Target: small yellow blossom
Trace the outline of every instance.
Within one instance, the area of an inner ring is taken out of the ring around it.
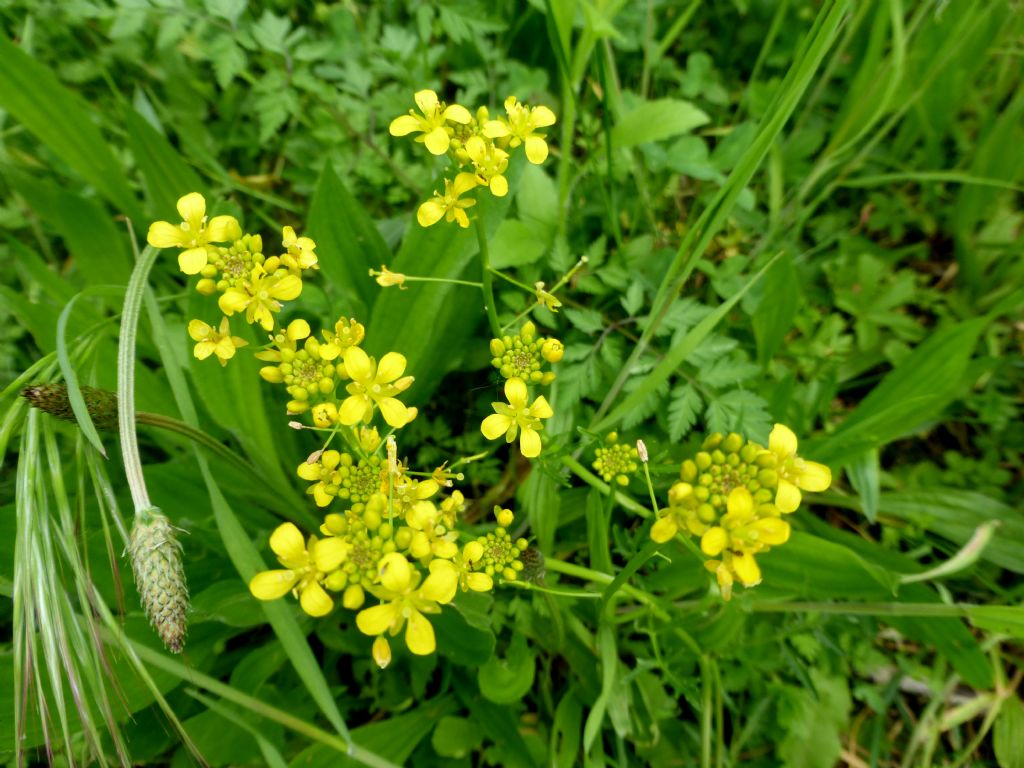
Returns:
[[[463,200],[461,196],[478,185],[477,177],[470,173],[459,173],[454,180],[445,179],[445,191],[443,195],[436,192],[431,199],[421,204],[417,212],[417,222],[424,227],[432,226],[444,217],[448,223],[457,222],[461,228],[469,228],[469,218],[464,210],[475,205],[477,200],[471,198]]]
[[[332,360],[344,354],[350,346],[358,346],[365,337],[365,327],[354,318],[348,319],[341,317],[335,324],[333,331],[325,330],[321,331],[326,343],[320,346],[319,351],[320,357],[324,360]]]
[[[485,552],[484,545],[479,541],[471,541],[465,545],[455,563],[459,573],[459,584],[462,591],[471,591],[483,592],[490,591],[493,587],[493,580],[492,576],[477,569],[483,558]]]
[[[222,366],[226,366],[228,360],[233,357],[237,348],[247,345],[246,341],[239,337],[231,335],[228,318],[223,317],[218,330],[198,319],[191,320],[188,327],[188,332],[191,338],[197,342],[194,348],[194,356],[201,361],[207,358],[214,353]]]
[[[492,403],[495,413],[485,418],[481,425],[481,431],[487,439],[494,440],[504,435],[507,442],[512,443],[520,433],[520,449],[524,457],[532,458],[538,456],[541,450],[541,439],[538,431],[543,427],[539,419],[551,418],[553,411],[545,398],[541,395],[528,405],[528,392],[526,384],[522,379],[514,377],[506,380],[504,390],[508,403],[496,402]]]
[[[379,271],[370,269],[369,274],[376,278],[376,283],[383,287],[388,287],[397,286],[402,290],[406,290],[405,282],[406,278],[405,274],[390,271],[386,266],[382,265]]]
[[[378,406],[384,419],[391,427],[401,428],[410,421],[416,412],[403,404],[395,397],[410,386],[415,379],[411,376],[403,376],[407,362],[404,356],[395,352],[389,352],[377,363],[360,348],[352,346],[344,352],[345,372],[353,381],[346,386],[350,396],[342,403],[339,413],[340,422],[349,427],[361,422],[368,423],[372,420],[374,403]]]
[[[282,245],[294,260],[299,269],[308,269],[316,267],[318,260],[315,252],[316,244],[310,237],[297,237],[293,228],[285,225],[282,230]]]
[[[433,628],[424,614],[441,612],[440,605],[450,603],[458,588],[458,571],[448,560],[435,560],[430,563],[428,576],[420,586],[421,575],[400,553],[390,553],[381,558],[378,566],[380,583],[369,590],[382,601],[379,605],[364,609],[356,617],[357,628],[366,635],[377,637],[386,633],[395,636],[405,627],[405,640],[410,651],[417,655],[428,655],[436,650],[436,640]]]
[[[775,500],[776,505],[782,513],[791,513],[797,509],[801,501],[801,490],[816,492],[825,491],[831,485],[831,472],[828,466],[800,458],[796,453],[798,444],[795,434],[786,425],[776,424],[769,437],[769,449],[776,459],[775,469],[779,477],[778,487]]]
[[[252,271],[243,288],[231,287],[220,297],[218,304],[221,310],[228,316],[245,310],[247,322],[251,324],[257,322],[267,331],[273,330],[274,324],[274,313],[279,312],[282,307],[281,302],[296,299],[302,292],[302,280],[293,274],[268,274],[262,266],[257,266]]]
[[[504,175],[507,169],[509,160],[508,153],[488,142],[479,136],[472,136],[465,142],[465,150],[474,165],[478,183],[489,188],[492,194],[498,197],[504,197],[508,192],[508,182]]]
[[[508,138],[510,147],[514,148],[524,143],[527,159],[534,164],[542,164],[548,156],[548,147],[544,136],[534,133],[538,129],[553,125],[557,121],[554,114],[547,106],[539,106],[534,108],[518,103],[516,97],[509,95],[504,104],[507,115],[507,119],[487,121],[483,127],[483,134],[489,138]]]
[[[392,121],[389,127],[390,134],[394,136],[403,136],[413,133],[423,133],[415,139],[423,143],[432,155],[443,155],[448,151],[453,131],[448,125],[449,122],[465,125],[472,121],[472,116],[466,108],[457,104],[447,106],[438,100],[437,94],[431,90],[422,90],[414,94],[414,99],[422,114],[417,115],[412,109],[407,115],[399,116]]]
[[[255,575],[249,584],[251,593],[260,600],[271,600],[279,598],[291,591],[296,594],[304,611],[311,616],[317,617],[326,615],[333,608],[333,602],[320,583],[326,574],[337,569],[347,557],[349,546],[343,540],[332,537],[318,540],[316,536],[311,536],[306,543],[298,529],[293,523],[285,523],[277,528],[270,537],[270,547],[285,569],[265,571]]]
[[[237,240],[242,234],[238,221],[232,216],[218,216],[207,221],[205,197],[194,191],[177,200],[177,209],[183,220],[179,225],[164,221],[158,221],[151,224],[147,234],[147,243],[156,248],[178,247],[185,249],[178,256],[180,270],[189,275],[197,274],[206,266],[208,259],[206,244]]]

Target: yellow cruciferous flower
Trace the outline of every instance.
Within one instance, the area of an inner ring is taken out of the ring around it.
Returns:
[[[798,441],[792,430],[781,424],[776,424],[769,436],[769,449],[776,459],[775,468],[779,478],[775,501],[776,506],[782,513],[791,513],[797,509],[801,501],[801,490],[816,492],[825,491],[831,485],[831,472],[828,466],[800,458],[797,454]]]
[[[309,237],[297,237],[293,228],[285,225],[282,229],[282,243],[288,254],[294,259],[296,266],[300,269],[310,269],[317,265],[318,261],[315,251],[316,243]]]
[[[278,527],[270,537],[270,546],[284,569],[266,571],[256,574],[250,582],[250,592],[259,600],[271,600],[279,598],[291,591],[298,596],[302,609],[308,614],[315,617],[326,615],[333,608],[333,602],[320,583],[326,574],[337,569],[347,557],[349,547],[348,543],[339,538],[329,537],[322,539],[312,535],[306,543],[298,529],[293,523],[285,523]]]
[[[293,274],[269,274],[260,266],[256,266],[252,271],[249,278],[241,288],[235,287],[230,288],[220,297],[218,304],[221,310],[228,316],[244,311],[249,324],[257,322],[266,330],[271,331],[274,326],[274,313],[279,312],[282,306],[281,302],[296,299],[302,292],[302,280]]]
[[[147,236],[147,242],[155,248],[165,248],[176,247],[185,249],[178,256],[180,270],[189,275],[197,274],[206,266],[208,259],[206,244],[237,240],[242,236],[240,225],[233,216],[217,216],[207,221],[205,197],[194,191],[177,200],[177,209],[183,220],[178,226],[164,220],[151,223]]]
[[[478,183],[477,175],[470,173],[459,173],[454,180],[445,179],[445,191],[443,195],[436,192],[431,199],[421,204],[417,212],[417,222],[424,227],[428,227],[438,222],[443,216],[448,223],[457,222],[461,228],[469,228],[469,218],[464,210],[475,205],[477,201],[471,198],[459,199],[462,195],[474,188]]]
[[[214,353],[222,366],[226,366],[228,360],[233,357],[237,348],[248,345],[244,339],[230,334],[229,322],[228,317],[223,317],[218,330],[198,319],[194,319],[189,323],[188,332],[191,338],[197,342],[194,348],[194,356],[201,361],[207,358]]]
[[[487,121],[483,127],[483,134],[489,138],[508,138],[510,147],[514,148],[524,143],[527,159],[534,164],[542,164],[548,156],[548,147],[544,136],[534,133],[538,129],[553,125],[557,121],[554,113],[546,106],[531,108],[517,102],[516,96],[509,96],[504,103],[507,115],[507,119]]]
[[[379,561],[380,585],[372,587],[370,591],[382,601],[379,605],[364,609],[356,617],[357,628],[366,635],[380,637],[386,632],[394,637],[406,627],[405,639],[409,650],[416,655],[428,655],[437,648],[433,627],[424,614],[441,612],[440,605],[449,603],[455,595],[459,582],[458,571],[450,561],[437,559],[430,563],[428,576],[420,586],[420,573],[400,554],[391,552]]]
[[[494,440],[504,435],[507,442],[512,443],[520,434],[520,449],[523,455],[529,458],[539,456],[541,449],[539,430],[544,427],[539,420],[549,418],[553,415],[553,411],[544,396],[537,397],[532,404],[528,404],[528,392],[526,384],[521,378],[513,377],[505,382],[504,390],[508,403],[492,402],[495,413],[485,418],[481,425],[481,431],[487,439]]]
[[[346,386],[350,396],[342,403],[339,413],[339,419],[345,426],[352,426],[360,422],[369,423],[372,418],[374,403],[378,406],[385,421],[392,427],[401,428],[411,420],[416,411],[407,407],[395,397],[413,384],[414,376],[403,376],[407,362],[404,356],[395,352],[388,352],[377,363],[359,347],[353,346],[345,350],[344,357],[345,372],[353,381]]]
[[[447,106],[438,100],[437,94],[433,90],[425,89],[415,93],[414,98],[421,114],[417,114],[411,109],[407,115],[399,116],[392,121],[389,127],[390,134],[394,136],[405,136],[411,133],[423,133],[415,139],[423,143],[432,155],[444,155],[448,150],[453,130],[448,126],[449,122],[465,125],[472,121],[472,116],[466,108],[457,104]]]
[[[507,180],[503,174],[507,170],[509,159],[508,153],[488,142],[479,136],[472,136],[465,142],[465,150],[474,165],[478,183],[489,187],[492,194],[498,197],[502,197],[506,195],[509,189]]]

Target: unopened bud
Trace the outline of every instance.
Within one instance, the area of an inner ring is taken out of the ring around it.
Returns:
[[[642,439],[638,439],[636,444],[637,450],[638,455],[641,461],[646,464],[648,461],[648,452],[645,444]]]

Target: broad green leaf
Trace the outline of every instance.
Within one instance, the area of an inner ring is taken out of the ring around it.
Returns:
[[[981,606],[975,605],[966,607],[969,620],[975,627],[989,631],[1008,635],[1020,639],[1024,638],[1024,607],[1018,606],[1005,606],[991,605]]]
[[[311,203],[308,218],[309,236],[316,241],[319,266],[327,284],[342,297],[341,314],[355,317],[365,322],[367,314],[381,288],[376,285],[368,273],[371,268],[378,269],[384,264],[399,272],[399,264],[391,264],[391,254],[374,223],[360,203],[356,200],[328,162],[324,166]],[[415,274],[424,274],[420,268],[409,268]]]
[[[653,142],[687,133],[711,120],[709,116],[689,101],[674,99],[661,99],[645,102],[622,117],[612,130],[611,139],[614,147],[628,147]]]
[[[1011,692],[1003,701],[993,728],[993,748],[1000,768],[1024,768],[1024,706],[1016,694]]]
[[[885,569],[868,562],[848,547],[794,530],[790,539],[784,546],[758,557],[764,576],[764,584],[772,588],[811,599],[831,599],[840,598],[866,600],[892,600],[897,584],[897,577]]]
[[[481,693],[489,700],[497,704],[512,704],[522,699],[532,687],[536,668],[536,660],[523,635],[518,633],[514,634],[505,658],[495,657],[479,668],[478,681]]]
[[[849,462],[846,466],[846,473],[854,489],[860,495],[861,508],[865,516],[872,524],[876,521],[878,512],[880,488],[880,470],[879,453],[877,448],[867,451]]]
[[[495,638],[492,632],[471,625],[460,611],[448,607],[430,618],[435,631],[438,652],[457,665],[477,667],[487,662],[493,655],[495,644]],[[461,593],[455,600],[463,599]]]
[[[438,723],[432,735],[431,742],[437,754],[443,757],[460,758],[473,752],[480,747],[483,735],[476,724],[470,718],[445,716]]]
[[[141,210],[125,178],[124,171],[92,119],[89,107],[80,96],[64,87],[50,69],[38,62],[3,35],[0,39],[0,107],[6,110],[87,182],[98,190],[119,212],[129,216],[135,222],[143,222]]]
[[[766,366],[780,346],[791,327],[799,305],[799,291],[797,274],[789,255],[784,253],[775,264],[765,275],[761,288],[761,297],[757,308],[752,317],[752,323],[757,343],[757,360],[762,367]]]
[[[179,220],[175,205],[179,198],[191,192],[207,193],[207,187],[192,168],[181,157],[164,136],[160,133],[136,111],[129,107],[124,107],[123,114],[128,144],[141,174],[149,203],[148,212],[153,220],[168,220],[174,222]],[[208,206],[212,208],[215,201],[207,199]]]
[[[846,680],[840,677],[830,677],[818,669],[811,669],[810,674],[814,689],[787,687],[779,697],[777,708],[778,723],[784,734],[778,743],[777,754],[789,768],[830,768],[834,765],[842,750],[841,734],[845,730],[851,707],[851,699]]]
[[[540,238],[531,226],[516,219],[506,219],[500,225],[489,245],[492,266],[497,269],[522,266],[534,263],[544,255],[546,248],[546,241]]]

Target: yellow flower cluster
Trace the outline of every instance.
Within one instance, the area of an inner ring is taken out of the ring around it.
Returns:
[[[498,402],[491,403],[495,413],[485,418],[481,425],[481,431],[488,440],[496,440],[503,436],[509,444],[519,437],[520,449],[524,457],[533,458],[541,453],[542,443],[539,432],[543,427],[541,420],[553,417],[553,410],[544,396],[538,396],[530,403],[529,385],[550,385],[555,379],[555,372],[542,370],[545,363],[552,364],[561,360],[564,354],[564,346],[559,340],[552,338],[537,338],[535,324],[528,321],[522,327],[518,335],[492,339],[490,343],[493,364],[505,379],[504,392],[508,403]]]
[[[361,632],[375,638],[371,648],[374,659],[383,668],[391,662],[391,648],[388,639],[404,631],[405,644],[413,654],[426,655],[436,650],[435,632],[427,616],[438,612],[462,590],[491,591],[498,577],[513,581],[524,567],[519,556],[528,548],[525,539],[512,540],[506,529],[514,521],[511,511],[495,509],[499,525],[494,531],[460,545],[457,524],[465,499],[456,489],[440,500],[436,497],[441,489],[438,476],[450,487],[449,475],[440,469],[417,481],[401,463],[379,456],[382,442],[373,429],[362,432],[354,454],[326,450],[298,468],[298,476],[313,483],[309,490],[321,508],[337,502],[344,508],[326,515],[319,534],[304,539],[296,526],[288,522],[274,530],[269,543],[283,568],[258,573],[250,582],[250,592],[260,600],[273,600],[292,592],[306,613],[315,617],[327,615],[334,607],[333,593],[340,593],[343,608],[357,612],[355,622]],[[376,604],[367,607],[367,594],[376,599]]]
[[[416,134],[415,141],[423,144],[429,153],[436,156],[448,155],[459,170],[453,179],[444,179],[444,192],[435,192],[433,197],[418,208],[417,219],[421,226],[428,227],[443,219],[465,228],[470,225],[466,210],[476,204],[476,199],[461,197],[479,186],[487,187],[494,196],[503,197],[508,193],[508,182],[505,176],[509,162],[509,151],[523,146],[528,160],[535,164],[542,164],[549,154],[545,136],[537,131],[555,124],[555,114],[546,106],[530,107],[518,102],[515,96],[509,96],[504,103],[506,116],[491,120],[486,107],[479,107],[474,114],[459,104],[445,105],[433,90],[421,90],[413,95],[418,109],[394,119],[388,128],[391,135],[398,137]]]
[[[206,296],[221,293],[217,304],[224,315],[217,328],[198,319],[189,322],[189,335],[196,343],[194,354],[200,360],[215,355],[223,366],[234,356],[236,349],[247,344],[244,340],[231,334],[227,317],[243,313],[248,324],[258,323],[267,332],[275,329],[275,314],[281,311],[282,302],[296,299],[301,293],[303,272],[317,268],[316,245],[309,237],[297,237],[292,227],[284,226],[282,232],[282,253],[268,257],[263,254],[263,242],[259,235],[243,234],[238,221],[233,216],[217,216],[207,220],[205,197],[193,191],[177,200],[177,210],[183,220],[177,225],[164,221],[151,223],[146,241],[155,248],[179,248],[178,266],[185,275],[201,275],[195,289]]]
[[[700,537],[701,550],[712,559],[704,564],[715,575],[724,599],[729,600],[735,581],[749,588],[760,583],[762,573],[754,557],[788,541],[791,526],[783,517],[797,510],[801,500],[800,490],[823,491],[831,484],[831,473],[827,466],[802,459],[797,454],[797,437],[787,426],[778,423],[771,432],[767,449],[734,433],[724,436],[717,432],[706,439],[699,453],[682,463],[679,481],[669,490],[669,507],[652,526],[651,537],[656,542],[666,542],[681,531]]]

